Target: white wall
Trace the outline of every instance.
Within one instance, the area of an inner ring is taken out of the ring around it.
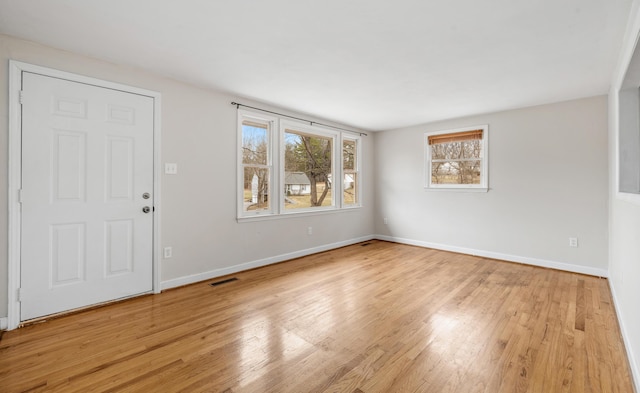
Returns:
[[[378,133],[375,146],[376,198],[375,230],[378,235],[411,243],[594,274],[607,275],[607,101],[605,96],[596,97],[452,120]],[[451,129],[482,124],[489,124],[489,193],[478,193],[425,191],[423,187],[424,163],[424,132]],[[579,237],[579,248],[568,247],[568,237]],[[388,225],[383,224],[383,217],[388,217]]]
[[[372,161],[373,137],[363,137],[364,180],[363,208],[334,214],[286,218],[268,221],[236,223],[236,130],[236,108],[229,103],[234,100],[251,104],[250,101],[181,83],[136,69],[116,65],[6,36],[0,35],[0,96],[0,160],[0,206],[7,206],[7,160],[8,60],[11,59],[156,91],[162,93],[162,161],[178,163],[179,175],[162,175],[162,245],[173,247],[173,258],[161,261],[161,278],[165,287],[278,260],[346,241],[368,236],[372,233],[373,185]],[[7,208],[0,209],[0,317],[7,316]],[[307,226],[313,226],[313,235],[307,236]]]
[[[609,188],[610,194],[609,227],[610,237],[609,252],[610,286],[614,295],[615,304],[634,378],[636,389],[640,389],[640,234],[640,195],[631,196],[618,193],[618,172],[617,168],[618,158],[617,140],[619,132],[619,107],[618,92],[621,86],[635,46],[636,40],[640,32],[640,0],[634,0],[624,41],[618,65],[612,80],[612,87],[609,96],[609,116],[610,182]]]

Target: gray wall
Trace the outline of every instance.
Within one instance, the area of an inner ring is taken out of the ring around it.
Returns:
[[[375,146],[376,198],[375,230],[377,234],[446,249],[460,249],[477,254],[554,266],[574,268],[578,271],[606,274],[607,264],[607,100],[605,96],[591,98],[465,118],[377,133]],[[489,193],[424,191],[423,187],[424,165],[424,132],[445,130],[482,124],[489,124]],[[579,248],[569,248],[568,237],[579,237]]]
[[[299,252],[366,236],[372,233],[373,186],[372,159],[373,137],[363,138],[363,175],[364,179],[363,208],[332,214],[286,218],[267,221],[236,223],[236,127],[236,108],[229,103],[239,98],[188,85],[125,66],[119,66],[37,44],[0,35],[0,115],[0,145],[4,147],[0,152],[0,206],[5,206],[0,212],[0,317],[7,316],[7,204],[8,60],[11,59],[156,91],[162,93],[162,161],[178,163],[179,175],[162,176],[162,245],[173,247],[173,258],[161,261],[161,280],[170,284],[201,277],[261,260]],[[307,235],[307,226],[313,226],[313,235]]]

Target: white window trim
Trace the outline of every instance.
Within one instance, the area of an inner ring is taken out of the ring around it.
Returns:
[[[426,132],[424,135],[424,149],[425,153],[424,172],[424,189],[427,191],[441,191],[474,192],[487,192],[489,189],[489,170],[488,166],[489,158],[489,125],[481,125],[444,130]],[[482,146],[482,155],[481,159],[482,167],[482,171],[481,184],[431,184],[431,149],[428,142],[429,136],[453,133],[476,130],[483,129],[483,135],[481,140]]]
[[[236,150],[237,158],[237,190],[236,201],[238,222],[247,222],[282,218],[295,216],[295,217],[334,213],[358,209],[362,207],[362,149],[361,136],[289,119],[283,118],[245,109],[238,109],[237,118],[237,146]],[[329,137],[333,139],[333,163],[331,176],[333,180],[332,206],[285,210],[284,205],[284,155],[285,143],[284,134],[286,129],[294,130],[323,137]],[[269,191],[270,209],[261,211],[249,212],[244,211],[242,200],[244,193],[244,180],[243,159],[241,151],[242,141],[242,121],[247,119],[269,124],[269,155],[271,162],[271,169]],[[344,139],[356,141],[357,151],[357,172],[359,176],[357,184],[358,202],[354,204],[345,205],[343,198],[343,180],[344,174],[343,167],[342,144]],[[335,179],[339,179],[339,191],[335,191],[336,183]]]

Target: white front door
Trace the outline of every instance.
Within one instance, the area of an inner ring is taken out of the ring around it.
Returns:
[[[22,175],[21,270],[20,307],[21,321],[152,291],[153,207],[153,98],[27,72],[22,73]]]

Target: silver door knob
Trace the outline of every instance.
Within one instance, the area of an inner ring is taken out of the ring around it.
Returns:
[[[144,206],[142,209],[143,212],[145,213],[149,213],[151,210],[152,209],[148,206]]]
[[[150,198],[150,194],[147,192],[146,192],[142,194],[142,198],[144,199],[148,199]]]

